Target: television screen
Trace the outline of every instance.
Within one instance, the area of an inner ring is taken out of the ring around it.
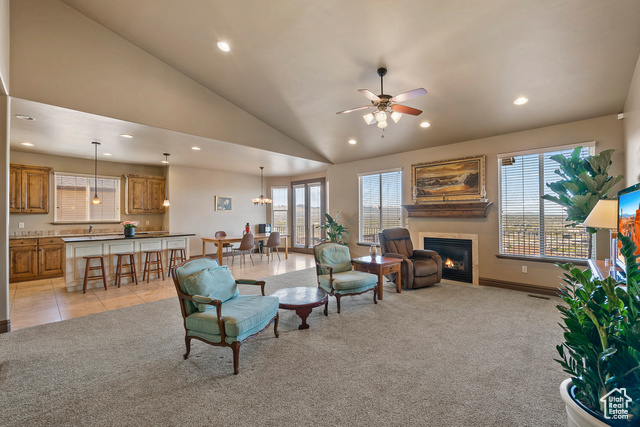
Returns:
[[[640,183],[622,190],[618,194],[618,232],[632,239],[638,248],[635,255],[640,255]],[[621,243],[618,241],[618,251],[617,255],[620,266],[624,267],[624,259],[620,251]]]

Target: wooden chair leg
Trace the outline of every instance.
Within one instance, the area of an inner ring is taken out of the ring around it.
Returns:
[[[276,248],[274,248],[279,260],[280,262],[281,260],[281,259],[279,255],[279,251],[277,246],[274,247]]]
[[[377,304],[377,285],[374,289],[374,293],[373,298],[374,304]]]
[[[157,252],[156,254],[156,258],[159,263],[160,273],[159,279],[160,278],[164,279],[164,272],[163,265],[162,254],[161,252]]]
[[[114,286],[116,286],[120,289],[121,271],[122,257],[118,255],[117,256],[117,263],[115,273],[115,277]]]
[[[276,338],[279,338],[278,329],[279,318],[279,314],[278,312],[275,318],[274,325],[274,331]]]
[[[142,281],[145,281],[146,276],[148,271],[149,261],[149,253],[145,253],[145,258],[143,270],[143,276]]]
[[[340,294],[336,294],[337,306],[337,312],[340,313],[340,302],[341,296]]]
[[[240,343],[236,341],[236,342],[232,343],[231,346],[233,353],[233,361],[234,375],[237,375],[239,372],[239,355]]]
[[[190,349],[191,337],[189,336],[185,336],[186,353],[183,356],[184,360],[188,358],[190,353]]]
[[[102,277],[103,281],[104,289],[107,290],[107,284],[105,268],[104,263],[104,258],[100,258],[101,267]]]
[[[138,284],[137,273],[135,263],[135,255],[130,255],[130,262],[131,266],[129,267],[133,273],[134,283],[135,281],[136,287]]]
[[[252,255],[252,253],[253,252],[249,251],[250,261],[251,259],[252,265],[255,265],[254,262]]]
[[[88,259],[87,258],[85,268],[85,272],[83,284],[83,294],[86,294],[87,287],[88,281],[89,272],[90,264],[90,260]]]

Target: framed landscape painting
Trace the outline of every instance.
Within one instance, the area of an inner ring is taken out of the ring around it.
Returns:
[[[232,197],[220,196],[215,196],[215,210],[218,211],[232,211]]]
[[[485,155],[416,164],[411,166],[411,187],[414,203],[451,200],[467,200],[484,199],[486,195],[485,188]]]

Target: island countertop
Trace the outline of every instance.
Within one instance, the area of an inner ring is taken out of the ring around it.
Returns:
[[[126,237],[122,234],[101,235],[87,236],[87,235],[75,237],[67,237],[61,239],[66,243],[79,242],[103,241],[108,240],[134,240],[154,238],[163,238],[182,237],[195,236],[195,233],[180,233],[158,232],[140,233],[136,233],[134,237]]]

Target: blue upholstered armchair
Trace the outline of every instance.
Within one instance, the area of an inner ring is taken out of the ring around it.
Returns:
[[[364,272],[353,271],[350,254],[348,247],[337,243],[327,242],[315,246],[314,249],[318,286],[325,290],[328,294],[336,297],[337,303],[337,310],[340,314],[340,301],[342,296],[349,295],[358,295],[373,290],[373,301],[377,305],[377,288],[378,278],[376,275]],[[325,307],[325,315],[328,315],[328,301]]]
[[[184,320],[186,353],[184,355],[185,360],[189,357],[191,340],[196,339],[215,346],[224,346],[231,347],[233,354],[234,375],[239,373],[239,348],[242,343],[263,331],[273,322],[275,335],[277,337],[279,301],[277,297],[265,296],[264,291],[265,282],[252,280],[234,280],[227,266],[219,266],[217,260],[200,258],[185,262],[172,271],[172,275],[180,303],[182,315]],[[239,295],[237,284],[243,284],[260,286],[262,295]]]

